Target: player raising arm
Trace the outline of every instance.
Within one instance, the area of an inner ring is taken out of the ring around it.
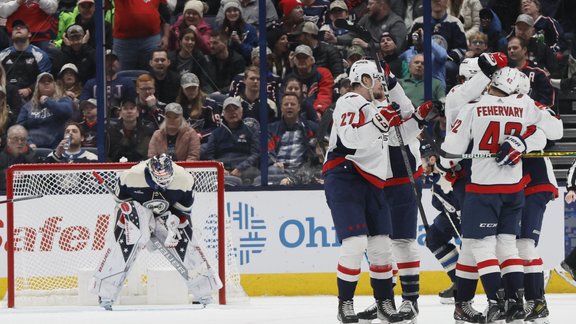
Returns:
[[[152,234],[159,239],[173,256],[178,258],[186,269],[189,277],[186,283],[190,292],[203,304],[211,303],[212,294],[223,286],[208,263],[198,243],[193,235],[191,216],[192,205],[194,200],[194,177],[183,168],[174,163],[168,155],[160,154],[138,164],[121,174],[117,182],[116,193],[118,204],[115,210],[116,219],[114,231],[108,239],[106,252],[95,273],[93,290],[99,297],[100,305],[107,310],[111,310],[126,277],[139,252],[145,247],[154,248],[150,241]]]

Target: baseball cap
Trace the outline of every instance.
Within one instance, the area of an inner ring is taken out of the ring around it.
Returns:
[[[259,47],[254,47],[251,53],[251,57],[255,57],[259,56]],[[266,55],[272,55],[272,52],[270,48],[268,47],[266,47]]]
[[[199,86],[200,83],[198,78],[194,73],[186,72],[188,73],[184,73],[181,77],[180,82],[182,88],[185,89],[191,86]]]
[[[356,45],[353,45],[349,47],[347,51],[347,56],[345,57],[349,58],[353,55],[356,55],[365,56],[365,51],[360,46]]]
[[[223,107],[224,111],[229,105],[233,105],[237,107],[242,107],[240,99],[237,97],[229,97],[224,100]]]
[[[71,25],[71,26],[67,28],[66,35],[68,37],[83,37],[85,34],[83,27],[79,25],[75,24],[76,25]]]
[[[334,9],[339,9],[344,10],[348,12],[349,10],[347,4],[342,0],[336,0],[332,2],[329,7],[329,11],[331,11]]]
[[[64,64],[60,70],[58,77],[60,77],[63,73],[64,71],[68,69],[72,70],[77,74],[79,73],[78,69],[75,64],[71,63],[66,63],[68,64]]]
[[[299,25],[297,30],[292,34],[297,35],[304,33],[315,35],[318,35],[319,31],[319,30],[318,26],[314,23],[310,21],[306,21],[308,22],[304,22]]]
[[[17,19],[12,22],[12,28],[14,29],[15,27],[22,26],[26,28],[27,29],[29,29],[28,25],[22,20],[21,19]]]
[[[524,23],[530,26],[530,27],[534,26],[534,19],[530,16],[526,14],[520,14],[517,18],[515,24],[519,23],[520,22]]]
[[[176,114],[181,115],[183,114],[183,110],[181,105],[177,103],[169,103],[165,108],[165,113],[171,112]]]
[[[482,20],[482,18],[489,19],[493,19],[493,15],[490,9],[486,8],[484,8],[479,11],[479,16]]]
[[[40,73],[37,77],[37,83],[45,76],[49,76],[52,80],[53,82],[54,80],[54,78],[52,74],[48,72],[42,72],[44,73]]]
[[[294,54],[295,56],[299,54],[304,54],[310,57],[313,57],[313,53],[310,47],[306,45],[301,45],[297,46],[294,52]]]
[[[89,98],[91,99],[83,100],[80,104],[80,110],[87,108],[94,106],[92,107],[97,107],[97,100],[93,98]]]

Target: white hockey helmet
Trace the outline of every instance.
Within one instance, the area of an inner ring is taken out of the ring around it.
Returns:
[[[173,163],[171,157],[164,153],[152,157],[149,160],[147,166],[149,172],[153,181],[159,186],[164,189],[172,182],[174,175]]]
[[[480,71],[480,68],[478,64],[478,58],[466,58],[460,63],[459,70],[459,75],[463,77],[465,80],[469,80],[476,74]]]
[[[350,69],[349,77],[351,84],[358,83],[363,85],[362,80],[362,76],[366,74],[370,76],[374,84],[374,79],[382,79],[382,75],[378,71],[377,67],[374,61],[370,60],[362,59],[355,62]]]
[[[520,80],[520,74],[524,74],[516,68],[507,67],[503,67],[495,72],[492,77],[492,81],[491,86],[500,90],[509,95],[517,92],[519,88]]]
[[[519,83],[517,91],[517,93],[525,95],[528,95],[531,89],[530,81],[527,75],[523,73],[520,73],[519,76]]]

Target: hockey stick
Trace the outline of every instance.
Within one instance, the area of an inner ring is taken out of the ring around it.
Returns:
[[[21,197],[10,199],[8,199],[0,201],[0,204],[16,202],[21,201],[33,199],[41,198],[44,196],[41,194],[37,194],[39,195],[35,195],[29,196]]]
[[[166,259],[177,271],[187,282],[189,280],[189,276],[188,271],[181,261],[171,253],[159,239],[151,231],[150,235],[150,239],[155,247]],[[121,202],[124,200],[120,200],[114,191],[104,180],[97,171],[93,170],[92,174],[98,182],[100,184],[113,196],[116,202]]]
[[[459,239],[461,239],[461,235],[458,230],[453,220],[450,216],[450,214],[457,214],[457,213],[456,209],[441,196],[434,191],[434,187],[431,188],[431,193],[442,203],[445,214],[449,221],[452,227],[457,235]]]

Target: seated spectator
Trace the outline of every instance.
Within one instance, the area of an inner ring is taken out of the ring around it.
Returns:
[[[63,36],[63,43],[61,46],[61,50],[64,62],[74,64],[77,68],[77,72],[83,84],[87,82],[90,79],[96,77],[96,63],[95,58],[96,54],[95,49],[88,45],[87,42],[88,38],[81,26],[77,25],[71,25]]]
[[[11,25],[12,29],[11,35],[13,45],[5,49],[0,52],[0,61],[6,72],[6,78],[8,82],[18,87],[18,91],[23,100],[27,101],[31,98],[37,76],[43,72],[50,72],[52,68],[52,64],[47,53],[38,47],[30,44],[30,31],[28,26],[21,20],[14,20]]]
[[[23,103],[22,99],[20,95],[16,86],[8,82],[6,78],[6,73],[2,64],[0,64],[0,86],[3,87],[5,93],[6,101],[7,106],[14,119],[18,116]]]
[[[446,86],[446,75],[445,66],[448,56],[445,48],[433,41],[431,43],[433,65],[432,66],[432,77],[441,81],[445,88]],[[411,41],[413,45],[404,51],[400,56],[407,65],[416,54],[423,54],[423,29],[420,28],[411,34]],[[404,72],[401,78],[407,77]]]
[[[165,117],[164,110],[166,103],[160,102],[155,95],[156,88],[154,79],[150,74],[144,73],[137,78],[136,83],[136,93],[137,91],[136,103],[140,111],[140,118],[144,120],[145,123],[148,123],[158,129]]]
[[[315,150],[315,133],[318,127],[316,123],[305,119],[301,119],[299,98],[296,94],[287,92],[282,96],[281,105],[282,116],[281,120],[274,122],[268,125],[268,140],[269,170],[269,183],[279,184],[282,179],[286,177],[304,171],[301,169],[310,169],[314,167],[317,178],[321,178],[320,172],[321,164]]]
[[[349,33],[347,29],[336,27],[333,23],[338,19],[343,19],[351,21],[349,22],[354,22],[352,18],[349,14],[348,4],[343,0],[336,0],[331,2],[328,14],[330,22],[320,27],[320,30],[323,34],[323,41],[336,46],[341,52],[345,52],[347,46],[339,43],[339,38]]]
[[[210,36],[212,32],[212,26],[204,20],[203,15],[207,9],[204,3],[198,0],[190,0],[186,2],[182,15],[178,17],[175,23],[170,28],[168,50],[173,51],[178,49],[181,44],[177,41],[180,39],[180,33],[185,29],[190,29],[194,31],[197,38],[196,37],[197,48],[205,54],[210,54]]]
[[[223,94],[228,93],[231,84],[234,77],[245,70],[246,63],[242,56],[234,51],[231,51],[227,44],[229,43],[229,38],[226,33],[220,32],[213,32],[210,37],[210,50],[211,54],[208,57],[208,67],[211,71],[209,74],[217,87],[216,91],[218,91]]]
[[[106,55],[106,69],[107,93],[108,97],[107,99],[106,116],[114,117],[118,117],[118,108],[123,100],[134,100],[136,97],[136,92],[134,82],[128,78],[122,77],[118,77],[117,73],[120,71],[120,63],[118,57],[114,52],[107,50]],[[81,101],[97,97],[96,88],[96,78],[87,81],[84,86],[80,98]]]
[[[479,13],[483,6],[480,0],[448,0],[448,14],[453,16],[457,18],[462,22],[465,34],[468,39],[474,33],[479,31],[480,24],[480,20]]]
[[[37,163],[38,159],[36,153],[28,144],[27,140],[28,134],[26,129],[20,125],[14,125],[7,129],[6,146],[0,153],[0,191],[5,192],[6,188],[6,171],[11,165],[18,164]]]
[[[488,48],[488,36],[481,32],[476,32],[471,34],[468,40],[468,49],[464,55],[468,58],[479,57],[482,53],[487,52]]]
[[[532,17],[534,21],[534,29],[536,37],[543,42],[555,52],[562,52],[567,48],[563,33],[564,33],[563,29],[557,20],[552,17],[544,16],[540,13],[541,6],[539,0],[522,0],[522,5],[521,10],[523,14],[526,14]]]
[[[285,80],[284,86],[283,93],[290,93],[295,94],[299,98],[301,118],[315,122],[318,122],[318,115],[314,109],[311,101],[305,100],[307,94],[303,90],[302,82],[295,77],[290,77]]]
[[[147,159],[149,142],[154,132],[154,128],[146,124],[139,118],[140,112],[134,100],[127,100],[122,103],[119,114],[121,118],[111,120],[107,133],[108,141],[109,142],[107,155],[110,162],[118,162],[121,158],[125,158],[129,162],[138,162]]]
[[[402,76],[403,61],[400,57],[399,49],[395,42],[393,36],[388,32],[384,32],[379,39],[379,46],[382,60],[382,64],[386,63],[389,67],[391,72],[396,76]]]
[[[223,108],[223,120],[222,125],[214,130],[209,138],[208,143],[202,147],[202,160],[218,160],[224,164],[225,172],[226,184],[240,185],[241,184],[252,184],[255,177],[259,174],[258,163],[260,151],[258,133],[249,128],[243,121],[241,103],[239,99],[234,97],[229,97],[224,101]]]
[[[299,45],[295,50],[293,54],[292,59],[295,68],[292,74],[286,76],[285,79],[293,76],[302,82],[303,90],[306,95],[305,100],[312,102],[312,106],[316,111],[319,117],[324,113],[332,103],[334,80],[329,70],[323,67],[319,67],[314,64],[315,63],[312,51],[307,45]]]
[[[242,9],[239,2],[234,0],[230,0],[223,5],[224,13],[224,19],[222,23],[221,30],[227,34],[230,40],[230,48],[242,55],[246,62],[250,62],[252,50],[258,46],[258,36],[256,28],[245,21],[243,17]]]
[[[308,21],[301,25],[299,30],[292,35],[297,35],[297,39],[299,43],[309,46],[312,49],[314,58],[316,65],[329,69],[334,78],[345,72],[342,63],[343,59],[338,49],[332,45],[325,42],[321,42],[318,38],[319,29],[315,23]]]
[[[73,121],[69,121],[65,125],[64,137],[52,152],[48,154],[45,162],[50,163],[84,163],[97,162],[98,158],[97,155],[84,149],[81,144],[84,139],[81,126],[77,123]]]
[[[152,57],[149,63],[150,65],[150,73],[155,80],[156,88],[156,94],[159,101],[167,103],[174,102],[178,93],[180,82],[180,76],[176,71],[169,69],[172,63],[166,50],[161,48],[156,48],[152,54]]]
[[[57,87],[61,94],[67,96],[71,98],[74,104],[74,115],[73,119],[77,121],[81,120],[82,116],[81,111],[79,111],[79,106],[80,102],[79,98],[82,92],[83,86],[78,74],[78,68],[73,63],[68,63],[63,65],[58,75],[58,79],[56,82]]]
[[[272,72],[282,78],[291,71],[290,60],[289,56],[290,52],[288,36],[281,28],[276,28],[271,30],[267,31],[267,45],[271,48],[272,52],[272,59],[268,61],[272,64]]]
[[[61,142],[64,132],[64,123],[73,117],[74,105],[70,97],[61,95],[57,89],[54,78],[49,72],[45,72],[38,75],[36,84],[32,99],[23,106],[17,119],[17,123],[25,127],[28,131],[28,141],[31,146],[45,148],[54,148]]]
[[[221,110],[215,101],[207,96],[199,87],[200,82],[197,76],[192,73],[184,73],[180,80],[180,88],[175,102],[181,105],[183,109],[183,114],[184,118],[196,132],[201,135],[201,143],[207,142],[209,136],[214,129],[219,126],[221,118]]]
[[[96,34],[96,26],[94,18],[96,9],[94,0],[77,0],[77,6],[72,9],[74,10],[60,12],[58,20],[58,34],[53,43],[57,47],[61,47],[68,28],[73,25],[80,25],[88,35],[86,44],[95,50],[96,48],[96,42],[95,38]],[[108,50],[112,48],[112,10],[106,10],[105,15],[104,28],[105,26],[104,37],[105,46]]]
[[[263,123],[260,116],[260,107],[261,103],[260,92],[260,69],[254,66],[251,66],[246,69],[244,73],[244,91],[239,94],[242,103],[243,113],[243,118],[255,118],[259,123]],[[267,99],[267,108],[268,112],[267,117],[268,122],[276,121],[279,117],[279,113],[275,102],[271,99]]]
[[[171,103],[166,106],[165,113],[166,118],[161,124],[159,129],[154,132],[150,141],[148,151],[148,158],[162,153],[170,155],[174,161],[194,161],[199,159],[200,155],[200,135],[191,127],[183,116],[183,110],[179,103]]]
[[[26,24],[31,36],[29,41],[42,50],[47,50],[51,39],[57,34],[57,22],[54,16],[58,7],[58,0],[29,1],[19,0],[15,1],[3,1],[0,5],[0,17],[7,18],[5,25],[9,34],[13,34],[16,21],[20,21]],[[49,72],[49,70],[41,70],[41,72]]]
[[[279,98],[280,89],[282,85],[282,79],[277,75],[272,72],[274,63],[272,51],[267,47],[266,52],[267,56],[266,63],[268,67],[267,84],[267,99],[277,102]],[[227,95],[231,97],[238,96],[245,91],[245,74],[244,72],[235,76],[231,84],[229,93]],[[259,69],[260,59],[259,47],[255,47],[252,51],[251,59],[252,63],[249,67],[254,67]]]
[[[83,134],[83,138],[81,144],[82,147],[97,147],[97,133],[98,135],[97,126],[97,103],[96,99],[91,98],[84,101],[80,104],[80,111],[82,112],[83,118],[79,125]]]
[[[258,26],[259,22],[259,1],[255,0],[224,0],[220,6],[215,19],[215,23],[220,27],[224,18],[224,5],[229,1],[239,1],[241,6],[242,15],[246,23],[256,26]],[[276,0],[274,3],[270,0],[265,0],[266,8],[266,26],[269,27],[278,22],[278,14],[275,6]]]
[[[299,0],[279,0],[279,6],[283,13],[278,25],[276,28],[281,28],[284,33],[290,34],[298,29],[299,25],[304,21],[304,12],[302,4]]]
[[[480,31],[488,36],[488,47],[487,52],[495,52],[502,51],[507,46],[507,42],[504,30],[503,32],[501,21],[498,16],[491,10],[487,8],[483,8],[479,13],[480,17]]]
[[[201,81],[201,88],[208,93],[214,92],[217,87],[212,81],[209,68],[207,70],[208,64],[207,59],[197,47],[197,34],[193,29],[185,28],[179,32],[179,49],[169,53],[169,58],[171,62],[170,69],[180,74],[188,72],[193,73],[198,76]]]
[[[7,103],[6,96],[6,91],[4,87],[0,85],[0,148],[4,147],[6,142],[6,138],[7,130],[15,123],[17,115],[15,115],[11,112],[10,108]]]
[[[304,21],[309,21],[314,23],[319,28],[325,24],[328,12],[329,4],[330,6],[330,1],[326,0],[300,0],[302,8],[304,12]]]
[[[409,66],[409,77],[399,80],[406,95],[411,101],[414,107],[418,107],[426,101],[424,97],[424,56],[421,54],[417,54],[411,59]],[[439,80],[432,78],[432,100],[439,101],[445,98],[445,88]]]

